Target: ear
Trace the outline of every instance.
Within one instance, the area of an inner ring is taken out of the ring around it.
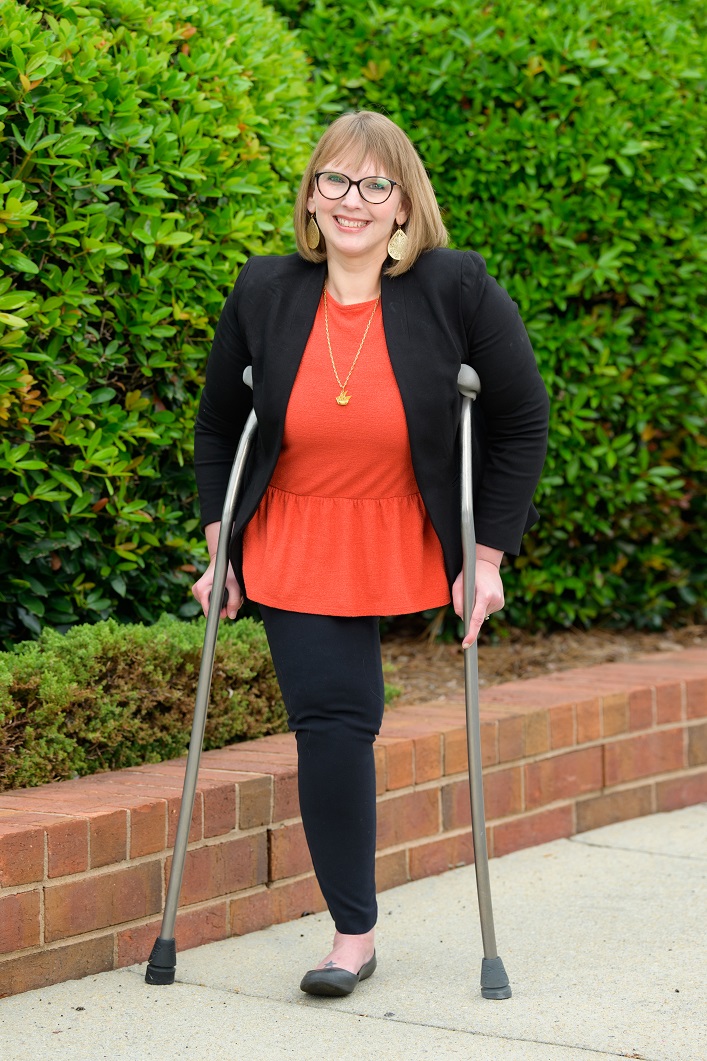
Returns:
[[[308,210],[310,214],[314,214],[316,211],[316,207],[314,197],[312,193],[307,199],[306,205]]]
[[[400,227],[406,222],[409,216],[410,212],[407,204],[402,204],[395,217],[396,222]]]

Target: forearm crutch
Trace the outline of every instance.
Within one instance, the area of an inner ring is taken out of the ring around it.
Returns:
[[[490,887],[484,804],[480,728],[477,641],[464,651],[466,722],[473,845],[481,930],[484,954],[481,972],[481,993],[484,998],[505,999],[511,996],[511,987],[502,961],[497,952]],[[463,620],[465,635],[468,631],[474,604],[475,588],[476,545],[473,515],[472,482],[472,403],[480,392],[480,380],[475,370],[470,365],[462,365],[457,379],[462,398],[461,425],[461,525],[463,556]]]
[[[221,607],[224,607],[224,592],[229,560],[229,548],[237,500],[246,461],[257,425],[256,415],[253,409],[249,415],[238,445],[229,480],[222,514],[211,595],[214,606],[210,606],[206,624],[182,797],[161,929],[150,954],[145,976],[146,983],[154,985],[174,984],[176,967],[176,945],[174,929],[186,855],[209,698]],[[252,370],[249,366],[243,373],[243,381],[252,389]]]

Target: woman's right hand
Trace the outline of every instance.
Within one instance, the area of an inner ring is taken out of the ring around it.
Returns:
[[[229,561],[225,585],[228,595],[226,607],[221,609],[220,618],[226,618],[235,619],[244,599],[242,591],[233,571],[232,566]],[[215,557],[200,579],[192,585],[192,594],[200,604],[205,616],[209,614],[210,597],[213,585],[215,568]]]

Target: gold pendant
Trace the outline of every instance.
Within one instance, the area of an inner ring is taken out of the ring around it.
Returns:
[[[341,393],[336,397],[336,401],[339,405],[346,406],[350,400],[351,396],[346,392],[345,388],[342,388]]]

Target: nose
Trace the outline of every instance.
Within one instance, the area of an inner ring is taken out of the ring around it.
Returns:
[[[353,207],[358,207],[365,203],[365,201],[360,195],[358,187],[352,183],[345,194],[340,201],[342,205]]]

